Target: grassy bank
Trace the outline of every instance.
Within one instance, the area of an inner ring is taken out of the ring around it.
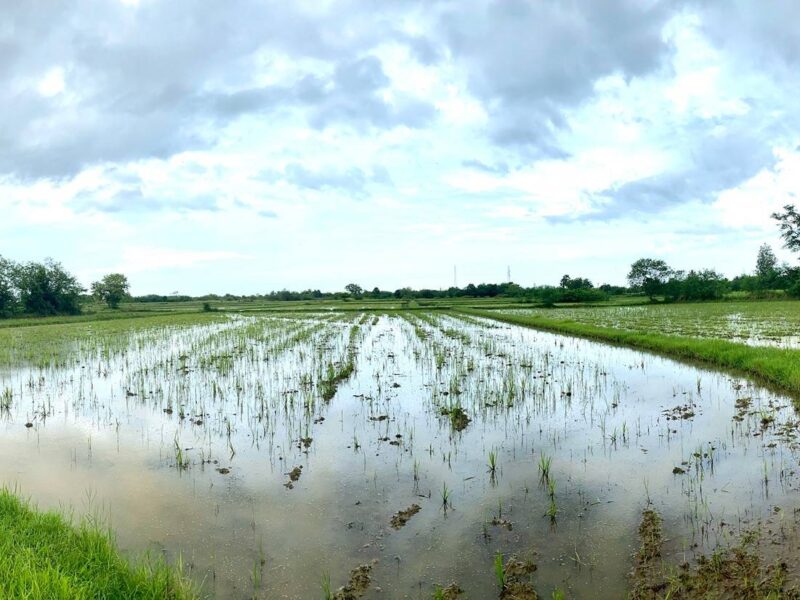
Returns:
[[[574,321],[536,316],[504,314],[489,311],[463,310],[462,313],[494,319],[498,321],[591,339],[604,341],[640,349],[648,350],[679,358],[702,362],[711,365],[731,369],[760,378],[795,394],[800,394],[800,350],[793,350],[768,347],[757,347],[716,339],[705,339],[622,330],[580,323]]]
[[[10,599],[171,599],[178,600],[196,598],[189,587],[174,570],[163,564],[150,561],[130,563],[120,555],[109,532],[86,521],[74,527],[60,514],[39,512],[7,490],[0,490],[0,598]]]

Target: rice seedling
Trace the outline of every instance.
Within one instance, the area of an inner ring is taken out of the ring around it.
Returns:
[[[550,518],[551,522],[555,522],[558,512],[558,508],[554,497],[550,497],[549,505],[545,515]]]
[[[503,555],[499,552],[497,552],[494,558],[494,570],[496,582],[499,589],[502,590],[505,588],[506,580],[504,561]]]
[[[333,600],[333,595],[331,587],[331,582],[330,573],[324,572],[321,579],[321,586],[324,600]]]
[[[176,433],[174,441],[176,465],[179,471],[187,469],[189,465],[188,460],[185,456],[183,450],[181,446],[178,438]]]
[[[9,411],[12,405],[13,397],[13,391],[9,388],[5,388],[0,396],[0,410],[7,412]]]
[[[450,498],[451,496],[451,492],[446,483],[446,481],[443,485],[441,493],[442,505],[445,511],[451,504]]]
[[[542,481],[546,481],[549,479],[551,466],[552,462],[552,456],[549,456],[542,453],[539,460],[539,466],[540,478]]]

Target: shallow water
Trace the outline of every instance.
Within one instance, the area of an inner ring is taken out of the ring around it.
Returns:
[[[81,344],[74,368],[31,369],[23,366],[0,373],[0,390],[13,389],[13,403],[0,424],[0,479],[46,507],[73,507],[76,513],[99,512],[109,518],[125,550],[156,549],[173,559],[180,553],[206,594],[219,598],[321,598],[323,577],[329,573],[333,589],[345,583],[352,568],[376,560],[368,597],[430,598],[435,585],[456,581],[471,598],[498,597],[492,564],[496,552],[531,557],[539,567],[531,578],[538,592],[547,596],[557,586],[577,598],[624,597],[641,512],[649,500],[664,517],[667,558],[681,561],[725,543],[756,520],[791,510],[797,485],[797,417],[790,400],[736,378],[638,352],[488,321],[422,314],[418,317],[305,316],[233,318],[228,323],[141,331],[110,348]],[[332,363],[343,363],[352,349],[357,369],[327,404],[316,387]],[[538,467],[542,456],[551,457],[550,477],[555,487],[556,520],[545,516],[551,499]],[[458,403],[473,421],[457,433],[440,409]],[[401,530],[390,528],[391,515],[417,502],[422,508]],[[301,465],[302,474],[289,490],[287,472]],[[498,456],[494,476],[487,466],[491,450]],[[490,523],[495,518],[511,522],[511,529]],[[442,489],[449,489],[448,507],[443,506]]]
[[[675,304],[587,307],[550,309],[530,308],[498,309],[497,313],[570,320],[608,328],[645,332],[656,332],[671,335],[728,340],[748,345],[794,349],[800,348],[800,338],[797,334],[799,313],[794,302],[779,301],[774,302]]]

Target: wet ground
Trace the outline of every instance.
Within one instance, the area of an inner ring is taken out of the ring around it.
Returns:
[[[763,519],[794,521],[797,487],[797,418],[791,400],[732,376],[633,351],[468,317],[415,313],[407,316],[337,315],[232,318],[226,322],[134,332],[112,345],[76,345],[74,365],[46,368],[21,366],[0,372],[0,392],[12,390],[0,424],[0,479],[44,506],[107,514],[125,550],[156,549],[173,559],[180,553],[206,594],[219,598],[315,598],[348,584],[354,571],[367,565],[364,598],[431,598],[436,587],[456,582],[469,598],[500,597],[495,565],[497,553],[537,565],[520,577],[547,598],[557,588],[576,598],[621,597],[627,592],[643,509],[651,506],[663,517],[664,556],[679,563],[737,539],[737,534]]]

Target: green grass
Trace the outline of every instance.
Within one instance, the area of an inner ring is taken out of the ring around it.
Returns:
[[[7,600],[24,599],[70,600],[109,599],[173,599],[178,600],[196,598],[189,586],[176,571],[162,563],[147,559],[136,563],[128,562],[116,548],[110,533],[86,519],[74,527],[61,515],[51,512],[43,513],[35,510],[8,490],[0,490],[0,597]]]
[[[670,356],[704,363],[737,371],[743,374],[750,375],[794,393],[800,393],[800,350],[750,346],[720,339],[687,337],[640,331],[625,330],[536,315],[503,314],[491,311],[469,310],[463,312],[508,323],[598,340],[635,348],[658,352]]]
[[[26,319],[21,326],[0,327],[0,366],[7,365],[18,367],[22,365],[35,365],[41,367],[58,365],[62,366],[77,358],[81,346],[90,345],[95,347],[128,344],[128,334],[161,328],[183,328],[225,321],[227,317],[221,313],[196,313],[187,314],[152,315],[122,318],[85,320],[81,317],[70,317],[78,320],[54,322],[50,319]]]

